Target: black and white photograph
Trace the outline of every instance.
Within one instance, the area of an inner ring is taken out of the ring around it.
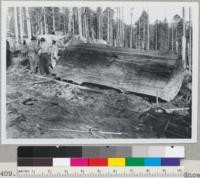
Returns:
[[[2,140],[6,143],[21,143],[25,140],[31,143],[84,143],[88,144],[97,143],[127,143],[194,142],[196,137],[197,109],[198,39],[198,8],[195,3],[165,2],[105,2],[89,1],[83,2],[77,1],[73,2],[33,1],[27,2],[7,1],[1,18],[2,36],[1,81],[2,133]]]

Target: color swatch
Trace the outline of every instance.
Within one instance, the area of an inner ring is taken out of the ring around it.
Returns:
[[[127,164],[125,164],[126,162],[125,158],[108,158],[108,166],[113,167],[123,167]]]
[[[70,163],[72,164],[69,164],[73,167],[76,166],[74,167],[78,166],[82,166],[80,167],[85,166],[89,166],[88,161],[89,163],[89,159],[87,158],[71,158],[71,162]]]
[[[67,167],[77,167],[94,166],[99,167],[97,166],[112,167],[123,167],[128,166],[126,167],[135,166],[180,166],[180,162],[181,158],[136,158],[128,157],[126,158],[22,158],[18,159],[18,166],[47,166],[60,167],[58,166]]]
[[[129,157],[131,158],[126,158],[126,166],[144,166],[144,158],[133,158]]]
[[[180,165],[180,158],[163,158],[165,159],[161,159],[161,165],[164,166],[175,166]]]
[[[125,167],[138,166],[142,167],[147,166],[180,166],[180,160],[184,158],[185,151],[183,146],[162,146],[155,146],[145,147],[146,152],[142,147],[134,147],[132,150],[132,154],[130,147],[125,147],[128,149],[125,149],[127,153],[123,152],[124,148],[114,147],[86,147],[66,146],[62,147],[48,146],[24,146],[22,147],[18,147],[18,151],[17,166],[30,166],[65,167]]]
[[[106,158],[89,158],[89,162],[88,160],[89,166],[108,166],[108,159]]]
[[[144,165],[147,166],[162,166],[161,163],[161,158],[145,158],[144,161]]]
[[[69,167],[71,165],[70,160],[69,158],[53,158],[53,166],[56,167],[60,167],[58,166],[62,167],[66,167],[65,166]]]

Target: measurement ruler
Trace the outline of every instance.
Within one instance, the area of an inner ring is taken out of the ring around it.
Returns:
[[[32,167],[18,167],[17,172],[17,178],[145,178],[143,177],[153,178],[157,177],[159,178],[163,177],[178,178],[183,178],[184,172],[184,168],[180,166],[176,167],[86,167],[88,168],[80,167],[72,167],[68,168],[64,167]]]

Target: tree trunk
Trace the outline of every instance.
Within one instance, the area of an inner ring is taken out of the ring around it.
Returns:
[[[66,35],[66,16],[63,17],[64,21],[64,25],[63,23],[64,29],[63,30],[63,34]]]
[[[175,35],[175,41],[176,39],[175,44],[175,51],[177,55],[179,53],[178,44],[178,39],[177,32],[178,34],[177,30],[177,26],[176,24]]]
[[[149,25],[149,15],[148,13],[147,26],[147,50],[151,49],[150,48],[150,33],[149,30],[150,32]]]
[[[174,51],[174,35],[173,32],[174,34],[173,30],[174,32],[173,25],[172,23],[172,40],[171,44],[172,48],[172,51]]]
[[[69,14],[68,19],[69,17],[68,22],[68,33],[71,33],[72,31],[72,25],[71,27],[72,19],[72,11],[69,7]]]
[[[192,75],[192,28],[191,13],[191,7],[189,7],[189,47],[188,52],[189,66],[189,74]]]
[[[113,47],[113,23],[111,17],[110,20],[110,43]]]
[[[136,49],[138,49],[138,26],[136,26],[136,39],[135,37],[136,41]]]
[[[52,14],[53,26],[53,31],[55,32],[56,31],[55,24],[55,15],[54,6],[52,9]]]
[[[47,34],[48,33],[46,19],[45,8],[44,6],[43,11],[44,22],[44,26],[45,34]]]
[[[75,33],[75,26],[74,28],[75,24],[75,19],[73,18],[75,18],[73,14],[72,19],[72,32],[73,36]]]
[[[20,29],[20,41],[23,42],[24,31],[23,30],[23,25],[22,12],[22,7],[19,7],[19,15]]]
[[[144,21],[143,28],[143,38],[142,42],[143,40],[142,49],[144,49],[146,48],[146,23]]]
[[[37,34],[37,35],[41,33],[41,27],[40,29],[41,25],[40,22],[40,18],[38,14],[36,18],[37,24],[37,25],[35,29],[35,34]]]
[[[43,18],[41,18],[43,17],[39,18],[40,24],[40,31],[41,35],[44,34],[43,22]],[[41,15],[43,13],[43,9],[41,7]]]
[[[31,27],[30,18],[29,11],[28,7],[25,7],[26,15],[27,25],[27,29],[28,39],[31,39]]]
[[[98,37],[100,39],[102,39],[102,23],[101,16],[102,18],[101,14],[99,14],[98,21],[98,34],[99,32]]]
[[[85,9],[84,19],[85,33],[86,37],[85,35],[87,42],[90,42],[90,38],[89,31],[88,23],[87,10]]]
[[[78,22],[79,34],[82,39],[83,34],[82,33],[82,17],[81,8],[78,8]]]
[[[98,19],[98,39],[101,39],[101,14],[99,14]]]
[[[66,35],[66,30],[67,32],[66,27],[66,19],[65,8],[62,8],[64,13],[63,18],[63,25],[64,29],[63,30],[63,34]]]
[[[117,46],[120,46],[120,9],[121,8],[117,7],[117,37],[116,35]]]
[[[155,50],[158,50],[158,45],[157,47],[158,41],[158,36],[157,38],[158,34],[158,30],[157,23],[156,24],[156,38],[155,42],[156,40],[155,45]]]
[[[170,29],[168,25],[168,50],[170,50]]]
[[[108,45],[110,42],[110,16],[109,18],[110,14],[108,9],[107,20],[107,39]]]
[[[83,6],[83,22],[82,20],[83,28],[83,36],[86,38],[85,23],[85,8]]]
[[[141,38],[140,25],[141,27],[140,22],[140,18],[139,21],[139,30],[138,28],[139,32],[139,34],[138,38],[139,36],[138,41],[138,48],[141,49]]]
[[[120,47],[122,47],[122,17],[121,8],[119,8],[119,20],[120,18],[119,23],[120,27],[118,28],[120,29],[119,32],[120,43]]]
[[[17,12],[17,7],[14,7],[14,16],[15,30],[15,35],[16,41],[18,44],[19,40],[19,36],[18,25]]]
[[[89,31],[88,26],[87,15],[85,13],[85,21],[84,19],[85,27],[85,31],[87,41],[89,38],[89,34],[87,33],[89,33],[88,29]]]
[[[125,36],[124,25],[124,8],[122,6],[122,47],[126,46],[125,45],[124,36]]]
[[[132,10],[131,13],[131,20],[130,33],[130,46],[128,47],[132,48],[132,47],[133,35],[132,37],[133,33],[133,28],[132,30],[133,26],[132,28],[133,15],[133,11],[132,13],[133,9],[130,10]]]
[[[123,42],[122,37],[122,14],[121,7],[119,10],[120,14],[119,12],[120,18],[120,35],[119,33],[120,39],[120,47],[122,47],[122,40]]]
[[[187,66],[186,65],[186,39],[185,35],[186,37],[185,32],[185,10],[183,6],[182,12],[183,14],[182,13],[183,17],[183,29],[182,44],[182,56],[183,66],[186,73]]]

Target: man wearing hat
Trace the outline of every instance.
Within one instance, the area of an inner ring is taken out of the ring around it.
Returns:
[[[38,47],[36,37],[32,37],[31,40],[31,41],[28,45],[28,55],[30,66],[31,71],[32,73],[36,73],[38,63],[39,59],[39,57],[37,53],[38,51]]]
[[[46,42],[45,38],[42,37],[40,41],[39,53],[40,55],[39,66],[41,74],[49,74],[49,65],[50,57],[49,59],[50,48],[49,44]]]

